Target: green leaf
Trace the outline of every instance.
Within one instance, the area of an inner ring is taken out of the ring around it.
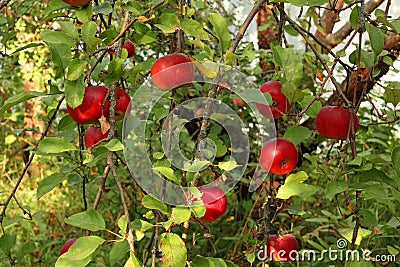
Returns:
[[[354,229],[352,228],[338,228],[339,232],[343,237],[347,239],[349,243],[351,243]],[[357,233],[357,237],[355,241],[356,246],[357,245],[360,245],[361,239],[371,234],[373,232],[367,229],[359,228]]]
[[[184,207],[174,207],[176,208],[172,208],[171,219],[174,223],[178,223],[179,224],[190,220],[191,214],[190,208]]]
[[[62,138],[50,137],[45,137],[40,143],[38,146],[38,151],[43,152],[41,153],[47,154],[60,153],[68,151],[76,150],[75,146],[66,140]]]
[[[75,108],[81,104],[84,98],[85,86],[84,78],[81,74],[77,79],[73,81],[67,80],[65,81],[64,88],[66,99],[67,102],[70,107]]]
[[[384,96],[385,100],[389,103],[391,103],[395,106],[397,106],[398,103],[400,103],[400,87],[396,88],[392,87],[386,87],[385,89]]]
[[[0,248],[6,255],[10,255],[10,250],[15,246],[16,242],[16,234],[12,234],[6,233],[0,237]]]
[[[393,167],[396,171],[399,177],[400,175],[400,147],[395,147],[392,152],[391,158]]]
[[[99,5],[95,5],[93,8],[93,12],[105,15],[112,13],[113,9],[110,3],[108,2],[102,2],[104,3],[99,3]]]
[[[368,33],[372,48],[376,56],[378,56],[382,51],[384,47],[384,35],[380,29],[374,26],[369,23],[365,23],[366,27]]]
[[[37,199],[39,199],[45,194],[49,192],[59,185],[62,182],[67,179],[67,175],[64,173],[55,173],[49,176],[48,176],[41,181],[40,182],[37,188]]]
[[[69,21],[60,21],[57,23],[61,26],[62,30],[73,38],[78,39],[79,37],[79,35],[77,31],[73,22]]]
[[[327,0],[288,0],[288,2],[294,5],[299,6],[311,6],[309,7],[317,6],[321,6],[327,3],[329,1]]]
[[[333,180],[329,182],[328,181],[325,194],[327,198],[332,199],[335,195],[344,191],[348,189],[348,184],[344,181],[337,180]]]
[[[75,243],[70,247],[68,251],[59,257],[55,265],[57,267],[77,267],[86,266],[91,260],[91,256],[98,247],[106,241],[98,236],[84,236],[86,237],[81,237],[77,239]]]
[[[187,250],[185,244],[181,238],[177,234],[171,233],[164,233],[160,235],[159,248],[162,252],[162,256],[161,261],[163,267],[178,267],[182,266],[182,267],[186,266],[187,254]]]
[[[149,195],[145,195],[142,200],[142,204],[145,208],[150,209],[154,209],[158,210],[164,214],[168,214],[168,209],[166,205],[158,200]]]
[[[95,22],[91,21],[86,21],[82,26],[81,32],[82,36],[82,38],[86,43],[86,39],[89,37],[93,37],[96,33],[97,29],[97,24]]]
[[[178,184],[182,183],[181,182],[178,177],[175,176],[174,171],[174,170],[168,167],[158,166],[160,167],[154,167],[155,170],[166,177],[168,179]]]
[[[126,239],[119,242],[115,242],[112,247],[111,252],[110,250],[109,256],[110,266],[119,266],[119,262],[120,263],[125,260],[127,255],[129,254],[130,248],[127,240]]]
[[[77,10],[76,9],[76,14],[77,18],[79,21],[84,23],[88,21],[90,21],[90,19],[92,15],[92,5],[90,4],[85,7],[86,8],[81,8]]]
[[[74,42],[72,37],[65,33],[64,32],[47,30],[42,30],[40,34],[41,39],[45,42],[49,44],[56,44],[63,45],[67,45],[70,47],[74,47],[76,46]]]
[[[115,83],[120,80],[123,75],[124,71],[124,60],[120,58],[116,58],[109,63],[108,69],[108,73],[104,82],[106,84],[111,84]]]
[[[235,160],[229,160],[231,161],[223,162],[219,162],[218,167],[223,170],[226,171],[230,171],[234,169],[239,166]]]
[[[288,183],[295,182],[302,183],[308,179],[308,174],[306,172],[302,171],[299,172],[294,174],[290,174],[285,180],[285,184]]]
[[[361,10],[360,6],[355,6],[352,10],[350,16],[350,23],[353,29],[356,29],[358,27],[359,21],[358,22],[360,12]]]
[[[49,46],[51,53],[51,58],[54,64],[60,68],[63,72],[66,69],[69,64],[71,57],[71,47],[68,45],[51,43],[53,44],[49,44]]]
[[[313,195],[315,193],[321,189],[317,187],[312,185],[296,182],[291,182],[289,183],[285,184],[279,188],[276,198],[284,199],[288,199],[293,196],[298,196],[305,197]]]
[[[360,219],[360,223],[365,227],[371,227],[376,226],[377,222],[376,220],[376,216],[370,210],[364,209],[360,209],[357,214],[357,217],[358,215]]]
[[[142,265],[138,260],[132,251],[130,251],[130,257],[125,264],[124,267],[142,267]]]
[[[219,14],[215,13],[213,13],[209,15],[209,20],[212,25],[213,25],[215,33],[219,41],[219,43],[221,50],[221,54],[226,54],[224,53],[228,50],[229,46],[230,48],[231,38],[229,34],[229,31],[226,20],[224,17]]]
[[[44,46],[44,44],[42,43],[30,43],[24,46],[20,47],[10,54],[12,55],[24,50],[31,48],[40,46]]]
[[[180,24],[180,22],[178,18],[175,14],[169,13],[164,13],[159,17],[158,22],[160,23],[153,25],[156,27],[162,30],[163,33],[166,34],[174,33],[176,30],[176,29]]]
[[[317,101],[314,101],[308,109],[305,114],[311,117],[312,118],[316,118],[316,116],[319,111],[322,107],[322,105],[320,101],[316,100]],[[300,102],[301,107],[304,108],[309,105],[309,104],[314,98],[314,96],[308,95],[304,97]]]
[[[87,63],[85,60],[75,59],[73,59],[70,63],[68,67],[67,78],[70,81],[74,81],[81,77],[82,73],[83,74],[86,67]]]
[[[40,92],[32,91],[28,91],[30,92],[22,92],[16,95],[12,96],[5,101],[3,106],[1,106],[0,110],[0,114],[4,114],[7,110],[16,105],[20,103],[35,97],[42,96],[46,95],[45,94]]]
[[[78,227],[92,231],[105,230],[105,222],[100,213],[93,209],[94,208],[89,208],[88,210],[80,213],[75,214],[65,219],[65,223]]]
[[[204,30],[202,26],[198,21],[190,19],[185,18],[181,20],[181,27],[182,29],[186,34],[191,35],[200,39],[205,40],[209,40],[209,36],[208,35]]]
[[[197,172],[201,170],[205,167],[211,164],[211,162],[210,161],[206,161],[202,160],[203,161],[198,160],[200,161],[195,161],[195,162],[191,164],[187,164],[187,162],[185,162],[183,170],[190,172]]]
[[[116,139],[113,139],[108,142],[108,143],[103,146],[106,148],[108,149],[106,150],[113,151],[120,151],[124,149],[123,145],[120,140]]]
[[[311,137],[312,135],[312,131],[307,128],[303,126],[295,126],[293,127],[288,129],[285,133],[283,137],[284,138],[290,141],[296,146],[304,140],[305,140]]]
[[[294,87],[293,91],[298,88],[302,84],[303,70],[303,54],[299,51],[294,50],[291,48],[283,48],[279,46],[273,45],[271,47],[273,51],[273,55],[274,61],[276,66],[281,66],[283,70],[284,77],[281,81],[283,85],[282,91],[288,98],[290,103],[296,102],[295,98],[284,92],[285,86],[288,87],[290,83]],[[285,90],[289,90],[288,88]]]
[[[209,258],[198,255],[197,255],[192,262],[192,266],[195,267],[214,267],[214,265],[212,261]]]

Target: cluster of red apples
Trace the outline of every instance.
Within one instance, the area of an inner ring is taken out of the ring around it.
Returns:
[[[74,108],[67,105],[68,112],[72,119],[79,124],[96,124],[89,127],[84,135],[85,145],[89,149],[100,142],[108,136],[108,130],[104,131],[97,125],[102,118],[109,119],[109,110],[110,100],[108,94],[109,87],[104,86],[89,86],[85,88],[82,104]],[[115,120],[122,120],[130,104],[130,97],[122,88],[116,88],[116,97]]]

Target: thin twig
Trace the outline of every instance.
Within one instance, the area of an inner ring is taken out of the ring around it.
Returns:
[[[101,180],[100,185],[99,183],[99,188],[94,201],[93,205],[93,209],[97,209],[99,203],[103,192],[105,192],[105,185],[108,175],[110,171],[110,166],[107,165],[105,169],[104,170]]]
[[[43,139],[44,139],[48,132],[52,123],[55,119],[58,111],[65,97],[64,94],[60,99],[52,116],[49,120],[45,129],[42,133],[40,138],[38,142],[31,152],[31,155],[23,170],[14,187],[13,190],[6,201],[4,202],[3,206],[2,211],[0,214],[0,224],[3,231],[4,233],[3,222],[4,218],[6,215],[6,210],[11,200],[15,195],[15,194],[21,183],[29,167],[33,160],[38,146]]]

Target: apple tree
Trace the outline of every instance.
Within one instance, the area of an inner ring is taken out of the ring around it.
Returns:
[[[285,262],[289,266],[394,266],[400,257],[399,207],[400,203],[400,84],[398,78],[400,43],[400,13],[398,0],[284,0],[279,1],[131,0],[0,0],[0,106],[2,151],[0,169],[0,265],[23,266],[43,265],[70,266],[279,266]],[[359,255],[356,259],[347,257],[346,251]]]

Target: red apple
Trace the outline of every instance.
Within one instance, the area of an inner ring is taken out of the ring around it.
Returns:
[[[122,47],[122,48],[127,50],[128,54],[128,58],[130,58],[134,56],[135,48],[134,44],[129,40],[127,41],[126,41]]]
[[[73,120],[80,124],[93,123],[97,123],[99,118],[103,115],[107,118],[109,117],[109,99],[106,100],[102,109],[103,102],[108,92],[108,88],[105,86],[90,86],[85,88],[84,97],[82,102],[77,108],[71,108],[68,104],[67,107],[68,112]],[[122,120],[130,104],[130,97],[125,91],[120,88],[116,88],[116,120]]]
[[[295,260],[297,255],[298,248],[298,244],[295,238],[291,235],[287,234],[288,235],[270,235],[267,240],[267,249],[268,257],[276,261],[280,261],[285,262],[291,260]]]
[[[297,150],[294,144],[286,139],[280,138],[274,138],[266,142],[265,142],[261,150],[260,157],[260,162],[263,167],[267,171],[272,174],[281,175],[286,174],[292,171],[296,166],[298,159],[298,155]]]
[[[154,85],[161,90],[168,90],[192,82],[194,78],[194,68],[192,63],[190,59],[187,55],[178,53],[180,54],[170,54],[162,57],[156,60],[153,64],[151,70],[151,74],[152,80]]]
[[[67,107],[68,112],[73,120],[79,124],[92,123],[97,123],[97,120],[103,116],[107,117],[109,112],[109,100],[105,101],[103,108],[102,107],[104,99],[107,95],[108,89],[106,86],[90,86],[85,88],[84,97],[82,102],[77,108],[71,108],[68,104]]]
[[[274,118],[276,119],[282,117],[290,109],[291,105],[288,101],[287,97],[281,92],[282,84],[278,81],[268,81],[262,85],[259,89],[261,93],[266,93],[268,92],[271,96],[273,101],[272,106],[264,105],[266,104],[256,103],[256,106],[259,112],[264,116],[268,118]]]
[[[222,216],[225,213],[227,205],[227,202],[225,194],[219,187],[215,186],[208,186],[210,187],[201,188],[200,186],[199,190],[203,192],[203,193],[200,199],[201,199],[204,204],[206,208],[206,211],[204,215],[199,219],[202,221],[206,222],[215,220]]]
[[[324,106],[318,113],[316,117],[316,127],[319,134],[327,138],[345,140],[345,139],[353,137],[356,132],[358,128],[358,117],[354,112],[351,120],[350,110],[349,110],[339,106]]]
[[[61,0],[64,2],[73,6],[84,6],[88,4],[88,3],[92,1],[90,0]]]
[[[134,44],[129,40],[127,41],[123,44],[122,49],[126,49],[128,53],[128,58],[130,58],[134,56],[135,48]],[[115,51],[111,49],[109,49],[108,52],[109,54],[114,55],[115,53]],[[111,44],[108,44],[108,46],[111,46],[112,42]]]
[[[130,106],[130,97],[124,90],[120,88],[116,88],[116,107],[115,111],[116,115],[115,119],[118,120],[120,120],[124,118],[126,112]]]
[[[236,106],[241,107],[245,106],[246,104],[242,99],[238,98],[234,98],[233,100],[233,104]]]
[[[72,238],[72,239],[67,240],[65,244],[62,247],[60,252],[60,256],[68,251],[71,246],[75,243],[77,239],[76,238]]]
[[[109,131],[103,134],[100,127],[94,126],[90,126],[86,131],[84,137],[85,146],[88,148],[92,147],[97,144],[101,142],[103,139],[107,138],[108,134]]]

